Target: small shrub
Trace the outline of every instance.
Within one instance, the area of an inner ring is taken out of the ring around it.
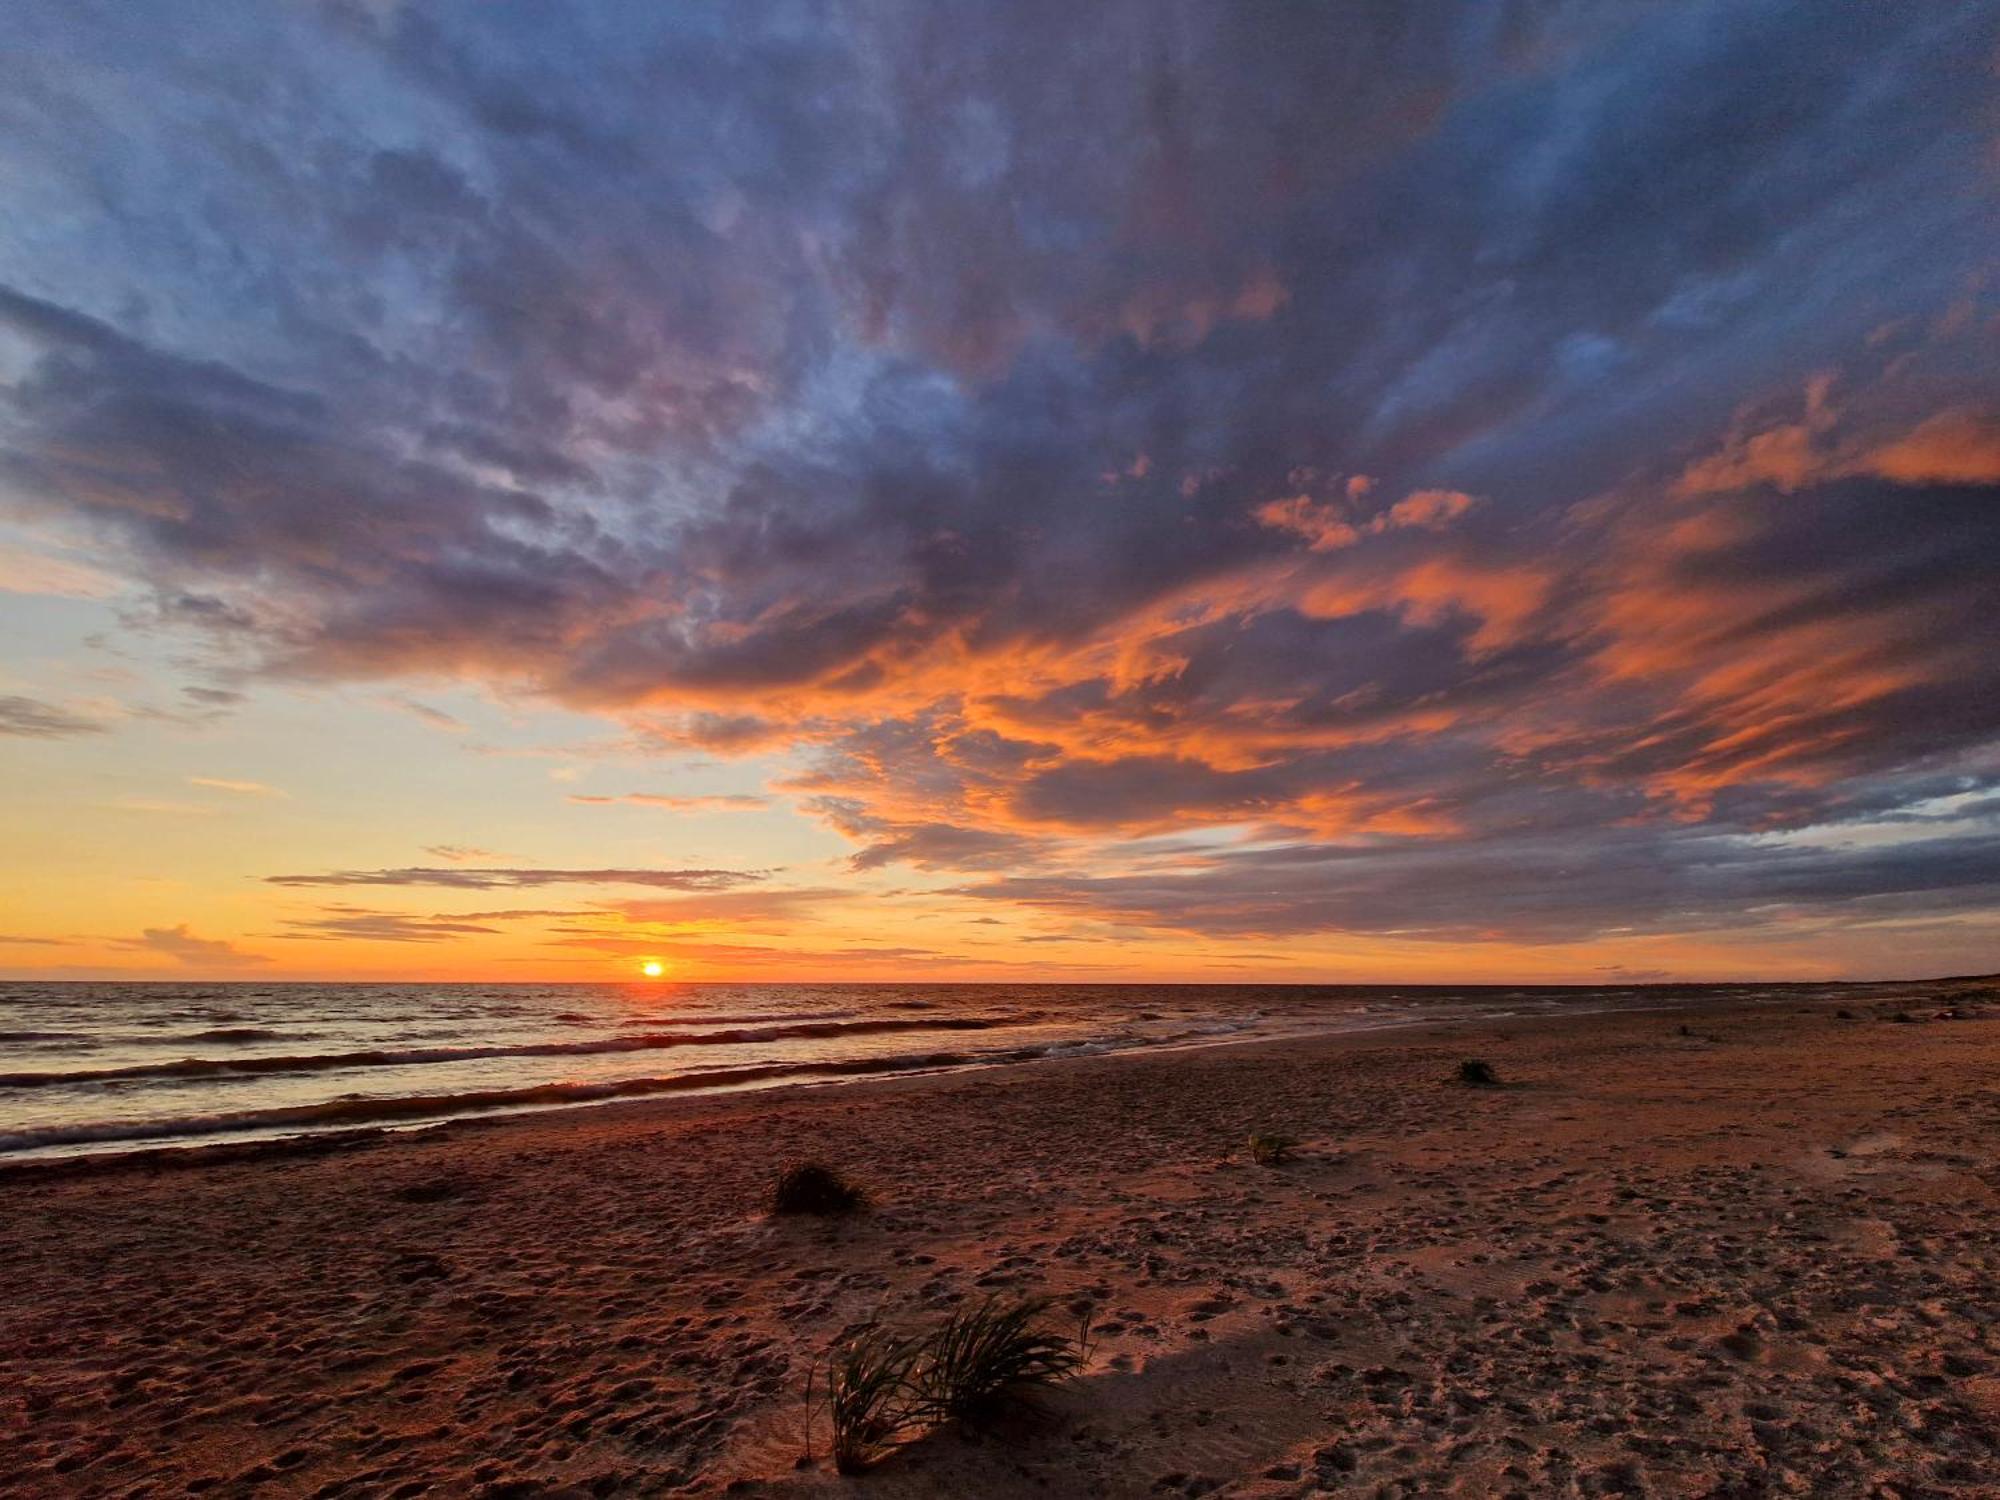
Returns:
[[[1258,1165],[1274,1167],[1285,1163],[1298,1143],[1292,1138],[1280,1134],[1254,1133],[1248,1137],[1248,1148],[1253,1161]]]
[[[1855,1019],[1854,1013],[1850,1010],[1843,1008],[1835,1011],[1835,1018],[1842,1020],[1851,1020]]]
[[[837,1346],[829,1360],[826,1404],[832,1431],[832,1454],[837,1471],[850,1475],[861,1473],[913,1436],[918,1420],[912,1401],[910,1374],[918,1352],[918,1343],[871,1326]]]
[[[1495,1069],[1486,1061],[1468,1058],[1460,1063],[1457,1073],[1457,1081],[1463,1085],[1475,1087],[1494,1087],[1499,1085],[1500,1079]]]
[[[956,1313],[925,1340],[910,1383],[923,1414],[934,1420],[976,1420],[1071,1377],[1086,1360],[1087,1323],[1075,1339],[1038,1326],[1051,1303],[1045,1298],[1006,1301],[998,1297]]]
[[[865,1202],[864,1192],[835,1170],[817,1162],[797,1162],[786,1165],[780,1172],[771,1194],[771,1210],[778,1214],[842,1215],[859,1209]]]

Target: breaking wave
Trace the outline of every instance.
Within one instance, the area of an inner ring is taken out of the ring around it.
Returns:
[[[794,1039],[921,1031],[970,1032],[1020,1024],[1029,1017],[1019,1016],[790,1022],[784,1024],[651,1032],[567,1042],[550,1040],[518,1044],[470,1045],[402,1049],[376,1048],[341,1052],[184,1058],[177,1061],[87,1069],[22,1071],[0,1074],[0,1087],[21,1089],[127,1080],[208,1078],[238,1075],[317,1072],[340,1069],[413,1066],[510,1057],[598,1055],[714,1045],[746,1045]]]

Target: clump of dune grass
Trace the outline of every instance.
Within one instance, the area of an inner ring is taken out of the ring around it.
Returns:
[[[917,1342],[871,1326],[838,1344],[828,1361],[826,1406],[831,1428],[832,1455],[837,1471],[846,1475],[860,1474],[919,1432],[920,1422],[910,1377],[918,1352]]]
[[[1073,1376],[1087,1360],[1087,1321],[1075,1338],[1050,1330],[1042,1322],[1052,1303],[1046,1297],[1011,1300],[995,1297],[954,1314],[923,1340],[910,1383],[920,1411],[933,1420],[977,1421],[1010,1405],[1030,1403],[1035,1395]]]
[[[1460,1084],[1473,1087],[1496,1087],[1501,1082],[1498,1073],[1489,1063],[1478,1059],[1465,1059],[1459,1065],[1456,1077]]]
[[[879,1324],[870,1324],[838,1342],[827,1357],[824,1405],[832,1431],[832,1459],[840,1474],[857,1475],[931,1428],[950,1422],[974,1422],[1014,1407],[1032,1407],[1035,1395],[1077,1374],[1088,1358],[1088,1316],[1074,1338],[1049,1330],[1042,1322],[1052,1303],[1047,1297],[1009,1300],[997,1296],[954,1314],[925,1335],[896,1334]],[[806,1387],[806,1457],[810,1459],[817,1363]]]
[[[1280,1166],[1289,1160],[1298,1141],[1282,1134],[1258,1132],[1250,1135],[1247,1144],[1252,1160],[1258,1165],[1272,1167]]]
[[[771,1193],[771,1211],[778,1214],[841,1215],[855,1211],[865,1204],[865,1193],[836,1170],[818,1162],[803,1161],[787,1164],[780,1172]]]

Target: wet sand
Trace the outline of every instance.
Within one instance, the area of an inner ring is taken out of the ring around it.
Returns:
[[[0,1175],[0,1492],[23,1495],[1309,1495],[1995,1496],[2000,1476],[2000,995],[1981,985],[1938,986],[1917,1015],[1957,1004],[1967,1018],[1899,1024],[1864,996],[1848,1021],[1831,1004],[1551,1020],[1045,1063],[1011,1070],[520,1117],[296,1152],[208,1153],[199,1165],[124,1164]],[[925,1438],[857,1481],[802,1460],[807,1368],[844,1328],[877,1315],[917,1325],[988,1289],[1050,1293],[1097,1324],[1089,1368],[1035,1425]],[[871,1188],[876,1207],[846,1221],[772,1220],[760,1207],[776,1162],[803,1154],[837,1162]],[[1292,1164],[1259,1168],[1242,1148],[1253,1129],[1300,1139]],[[1462,1056],[1489,1059],[1507,1086],[1472,1090],[1446,1081]]]

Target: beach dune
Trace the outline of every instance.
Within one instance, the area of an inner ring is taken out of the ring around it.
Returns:
[[[1980,1019],[1981,986],[1936,986],[1918,1025],[1825,1004],[1558,1018],[1053,1062],[1017,1069],[468,1122],[417,1135],[18,1169],[0,1180],[0,1491],[24,1495],[1313,1495],[1990,1496],[2000,1492],[2000,1019]],[[873,1318],[916,1328],[992,1291],[1053,1296],[1055,1314],[1092,1323],[1089,1365],[1034,1421],[925,1436],[859,1479],[834,1475],[821,1422],[807,1460],[807,1373],[840,1333]],[[777,1164],[804,1155],[832,1161],[868,1186],[872,1207],[846,1219],[771,1218],[762,1206]],[[1244,1144],[1257,1131],[1300,1142],[1285,1165],[1257,1165]],[[1500,1087],[1455,1083],[1465,1057],[1490,1062]]]

